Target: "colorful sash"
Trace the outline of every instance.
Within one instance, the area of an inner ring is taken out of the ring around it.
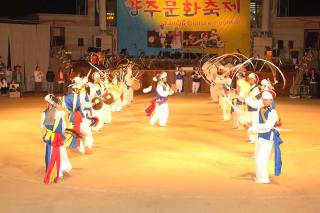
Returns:
[[[44,183],[47,184],[54,182],[57,183],[59,175],[60,169],[61,160],[60,157],[60,146],[62,146],[63,145],[64,137],[59,131],[61,131],[62,120],[57,118],[52,129],[53,130],[47,129],[46,133],[43,138],[43,139],[46,143],[46,152],[45,156],[46,168],[46,172],[44,180]]]
[[[282,162],[280,146],[283,142],[281,138],[280,139],[280,134],[278,130],[274,128],[273,128],[270,133],[273,132],[274,148],[274,175],[276,176],[280,176],[282,167]],[[268,115],[270,111],[271,110],[264,110],[264,108],[261,108],[260,111],[260,117],[263,123],[266,123]],[[276,126],[278,126],[278,120],[275,125]],[[279,117],[276,119],[279,120]]]
[[[278,130],[275,129],[273,130],[274,134],[274,158],[275,156],[274,163],[274,175],[276,176],[280,176],[281,173],[282,163],[281,155],[280,144],[284,143],[283,142],[280,137],[280,134]]]
[[[164,103],[168,101],[168,98],[164,98],[158,99],[154,98],[149,102],[151,103],[148,108],[145,109],[146,114],[147,116],[151,116],[151,115],[154,111],[156,107],[157,102],[159,104],[160,104]]]

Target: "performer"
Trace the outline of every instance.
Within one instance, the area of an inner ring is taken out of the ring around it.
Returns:
[[[224,80],[224,75],[223,75],[225,71],[224,67],[221,63],[217,63],[217,75],[215,79],[215,84],[216,84],[215,88],[216,90],[216,94],[218,97],[218,102],[220,106],[221,107],[222,107],[222,103],[223,93],[222,95]]]
[[[177,71],[175,72],[176,78],[176,90],[177,88],[176,92],[178,93],[181,93],[183,89],[183,78],[185,74],[185,73],[182,69],[181,67],[177,67]]]
[[[44,180],[44,184],[48,184],[53,182],[57,183],[58,177],[62,177],[64,172],[70,172],[72,168],[70,161],[69,161],[64,143],[65,137],[63,133],[66,128],[66,124],[64,118],[64,112],[57,107],[61,104],[60,100],[53,95],[51,93],[45,97],[45,101],[49,104],[41,116],[40,123],[41,128],[46,129],[46,133],[43,137],[43,141],[45,142],[46,146],[45,162],[46,168],[46,172]]]
[[[134,96],[134,92],[132,87],[133,79],[134,81],[132,74],[132,68],[130,67],[128,67],[127,70],[124,81],[127,86],[127,90],[125,92],[123,96],[123,105],[128,105],[132,103],[133,101]]]
[[[92,129],[96,131],[99,131],[103,126],[103,124],[110,124],[112,120],[112,116],[111,109],[110,105],[104,104],[103,105],[102,109],[98,110],[92,110],[92,116],[97,117],[98,117],[98,121],[97,125],[93,126]],[[109,84],[108,83],[106,78],[103,82],[100,75],[97,71],[91,75],[94,81],[93,85],[92,83],[89,84],[90,88],[90,94],[91,98],[96,97],[100,97],[105,93],[107,92],[107,88]]]
[[[259,89],[264,90],[274,90],[274,87],[273,87],[271,82],[267,79],[263,79],[262,81],[261,79],[261,88]]]
[[[63,103],[64,107],[66,107],[69,112],[69,116],[68,117],[70,122],[72,126],[72,133],[70,138],[66,143],[73,149],[78,149],[80,153],[85,153],[85,149],[84,144],[82,140],[84,135],[84,131],[82,130],[81,132],[81,123],[83,122],[84,114],[82,110],[83,109],[81,103],[80,92],[83,85],[82,79],[79,77],[75,77],[73,80],[73,84],[69,85],[72,89],[72,93],[66,95],[63,99]]]
[[[247,109],[249,113],[248,115],[251,117],[251,121],[253,118],[253,113],[255,113],[258,109],[259,102],[260,98],[260,92],[259,88],[257,84],[259,82],[259,78],[256,74],[252,73],[250,73],[247,78],[247,81],[250,85],[250,90],[246,99],[245,100],[245,101],[247,105]],[[251,143],[255,143],[257,140],[257,135],[249,131],[247,131],[248,138],[248,142]]]
[[[193,94],[197,94],[200,86],[201,76],[198,69],[196,69],[195,72],[193,72],[191,76],[192,80],[192,92]]]
[[[221,106],[223,114],[223,121],[229,121],[231,118],[231,107],[230,103],[232,102],[233,92],[230,87],[231,87],[231,83],[232,81],[230,77],[230,72],[229,72],[224,75],[224,79],[222,80],[223,90],[224,95],[222,97],[221,102]]]
[[[169,114],[168,100],[168,96],[173,94],[174,90],[171,89],[167,83],[167,74],[168,73],[164,72],[159,75],[159,81],[156,88],[156,96],[152,101],[151,106],[149,106],[146,110],[147,115],[149,116],[155,111],[150,120],[150,125],[153,126],[158,122],[159,122],[159,126],[163,127],[167,126],[167,121]]]
[[[210,82],[211,80],[210,89],[210,97],[214,103],[218,103],[219,99],[218,98],[218,91],[215,85],[216,85],[217,70],[218,70],[217,66],[210,63],[206,62],[203,66],[202,68],[206,74],[207,77]]]
[[[282,162],[281,161],[281,154],[279,146],[284,142],[280,139],[280,135],[276,127],[278,126],[279,122],[278,116],[276,110],[271,108],[271,105],[276,95],[274,91],[268,90],[270,91],[263,91],[261,94],[263,105],[263,107],[258,110],[254,117],[254,120],[251,127],[248,129],[254,133],[258,133],[258,140],[256,150],[255,158],[256,168],[256,172],[255,183],[270,183],[268,172],[268,162],[272,151],[272,147],[274,146],[275,152],[275,171],[274,169],[275,176],[279,176],[281,173]]]
[[[216,80],[216,77],[213,78],[215,78],[214,80],[210,85],[210,97],[214,103],[218,103],[219,99],[218,98],[217,89],[216,89],[214,81]]]
[[[93,116],[92,113],[92,107],[93,105],[91,101],[92,99],[90,95],[90,88],[87,76],[82,79],[82,83],[83,87],[80,91],[80,101],[82,109],[81,109],[83,113],[84,116],[82,122],[80,126],[84,136],[83,138],[85,147],[87,147],[91,149],[93,146],[93,142],[92,127],[97,125],[99,119],[98,118]]]
[[[116,99],[111,105],[111,111],[114,112],[121,112],[122,108],[121,92],[119,88],[120,81],[119,83],[117,76],[114,76],[113,80],[112,81],[112,85],[116,91],[117,90],[119,93],[119,98]]]
[[[243,129],[243,128],[240,124],[239,119],[240,115],[245,111],[245,98],[249,89],[249,85],[248,84],[245,80],[245,73],[244,71],[236,74],[237,78],[237,85],[236,92],[238,96],[237,98],[236,105],[236,106],[238,110],[234,110],[233,113],[233,121],[234,129]]]
[[[267,79],[265,79],[261,80],[261,82],[260,91],[269,90],[275,91],[275,90],[271,82]],[[273,101],[271,105],[272,108],[275,109],[275,102]],[[259,103],[259,106],[262,106],[263,105],[261,100]]]

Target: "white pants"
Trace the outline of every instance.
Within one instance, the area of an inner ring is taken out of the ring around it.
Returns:
[[[196,94],[198,91],[200,86],[200,82],[192,82],[192,93]]]
[[[229,105],[225,97],[224,96],[221,100],[221,106],[223,114],[223,120],[230,120],[231,118],[231,114]]]
[[[176,91],[179,93],[181,93],[183,88],[183,80],[181,79],[177,79],[176,82]]]
[[[251,132],[253,131],[247,131],[248,140],[250,140],[252,142],[257,142],[258,140],[258,134],[256,133]],[[254,117],[253,119],[254,113],[257,113],[255,112],[249,112],[251,117],[251,121],[253,122],[253,121]]]
[[[60,168],[59,177],[62,177],[64,172],[70,172],[72,170],[72,166],[68,158],[66,149],[64,145],[62,146],[60,146],[60,157],[61,161]]]
[[[84,142],[84,146],[89,148],[92,148],[93,144],[93,137],[91,127],[90,128],[91,121],[85,118],[84,117],[80,125],[80,131],[83,135],[83,137],[82,141]],[[84,153],[84,147],[82,148],[80,145],[81,152],[83,151]],[[81,142],[80,144],[82,144]]]
[[[104,116],[104,123],[106,124],[110,124],[112,120],[112,115],[111,106],[106,104],[104,104],[102,109],[101,109]]]
[[[103,108],[105,107],[101,108],[103,109],[97,110],[92,109],[92,117],[97,117],[99,119],[98,124],[94,127],[91,128],[95,130],[100,130],[103,126],[104,122],[105,124],[105,118],[106,118]]]
[[[129,101],[132,102],[134,98],[134,91],[130,86],[129,91]]]
[[[114,112],[120,112],[122,109],[122,103],[121,98],[118,98],[115,102],[111,104],[111,111]]]
[[[218,102],[221,108],[222,108],[222,100],[224,97],[221,91],[223,90],[220,88],[216,88],[216,93],[218,98]]]
[[[154,115],[151,117],[150,121],[150,125],[154,125],[159,119],[159,125],[162,126],[166,126],[168,117],[169,115],[169,110],[168,103],[163,103],[159,105],[157,104],[156,106]]]
[[[260,138],[259,137],[258,142],[256,145],[255,164],[256,162],[256,181],[258,181],[264,183],[268,183],[270,182],[268,172],[268,162],[270,158],[272,152],[273,144],[273,133],[270,134],[272,134],[270,140],[266,140],[262,138]]]
[[[244,105],[236,105],[236,106],[241,112],[239,112],[235,109],[234,108],[233,115],[233,122],[234,128],[238,128],[242,129],[243,128],[239,121],[239,117],[241,113],[244,112]]]
[[[130,104],[132,100],[132,96],[131,98],[132,94],[130,93],[133,93],[129,90],[128,90],[124,92],[123,97],[122,106],[125,106]]]
[[[211,98],[214,102],[218,102],[218,97],[217,92],[215,86],[212,86],[211,84],[210,89],[210,94]]]

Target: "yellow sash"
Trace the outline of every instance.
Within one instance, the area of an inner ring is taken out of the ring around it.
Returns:
[[[49,129],[46,130],[45,139],[47,142],[50,138],[51,143],[54,139],[55,133],[57,127],[58,127],[60,120],[61,119],[56,119],[54,125],[53,130],[49,130]]]

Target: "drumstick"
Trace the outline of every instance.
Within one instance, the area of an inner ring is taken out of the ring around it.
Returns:
[[[102,70],[101,70],[90,62],[88,62],[89,64],[97,70],[98,70],[98,71],[102,76],[103,74],[103,78],[106,78],[105,74],[106,75]]]

